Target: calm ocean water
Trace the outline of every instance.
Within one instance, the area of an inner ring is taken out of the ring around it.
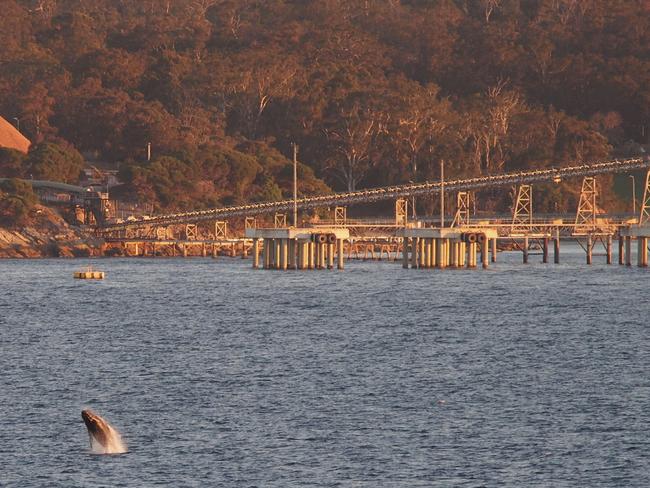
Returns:
[[[289,487],[650,487],[650,329],[648,297],[650,270],[604,265],[600,256],[593,267],[584,266],[584,253],[563,245],[562,265],[520,264],[521,254],[499,254],[499,263],[488,270],[403,270],[399,263],[348,262],[345,272],[292,272],[252,271],[249,261],[227,258],[0,261],[0,487],[172,486]],[[114,456],[91,456],[80,409],[92,408],[121,430],[130,452]],[[90,263],[107,273],[104,282],[72,280],[72,272]]]

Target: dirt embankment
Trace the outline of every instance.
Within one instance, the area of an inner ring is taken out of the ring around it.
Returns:
[[[88,232],[80,228],[69,225],[58,213],[48,207],[36,206],[31,213],[29,221],[25,226],[18,228],[12,228],[0,227],[0,258],[29,258],[52,257],[81,257],[93,255],[98,253],[101,241]]]

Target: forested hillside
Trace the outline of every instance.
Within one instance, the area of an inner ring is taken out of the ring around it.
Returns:
[[[650,118],[650,1],[640,0],[1,0],[0,35],[0,113],[8,120],[19,119],[21,129],[34,143],[52,142],[121,167],[121,175],[137,197],[155,201],[158,208],[180,208],[276,198],[289,194],[291,142],[300,145],[302,192],[317,192],[341,190],[438,178],[439,160],[445,159],[447,176],[454,177],[597,160],[634,147],[630,142],[647,143]],[[146,144],[152,146],[153,160],[146,162]],[[10,167],[16,177],[15,156]]]

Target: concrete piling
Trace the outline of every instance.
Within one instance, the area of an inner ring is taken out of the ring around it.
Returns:
[[[419,238],[415,237],[414,236],[411,240],[411,268],[416,269],[418,268],[418,260],[417,256],[419,247]]]
[[[280,247],[280,255],[279,264],[280,264],[279,268],[282,270],[288,270],[288,239],[279,239]]]
[[[608,234],[606,241],[606,263],[609,265],[613,264],[612,263],[612,236]]]
[[[316,269],[316,244],[313,242],[309,242],[308,245],[308,254],[307,258],[308,264],[308,269]]]
[[[414,268],[429,268],[444,269],[448,267],[456,268],[465,266],[476,267],[478,261],[479,243],[480,241],[481,262],[483,267],[487,267],[490,261],[490,253],[496,255],[496,240],[498,236],[496,229],[484,228],[474,230],[470,229],[450,228],[420,228],[415,227],[403,229],[403,241],[404,251],[402,265],[405,269],[409,267]],[[410,249],[412,254],[408,254],[409,239],[411,244]]]
[[[478,247],[476,242],[472,242],[468,244],[469,252],[469,265],[472,269],[477,267],[477,247]]]
[[[644,268],[648,266],[648,237],[637,236],[638,248],[638,255],[637,259],[638,261],[639,267]]]
[[[340,228],[324,229],[285,227],[287,228],[246,228],[246,237],[253,240],[253,268],[259,267],[259,246],[261,240],[264,246],[262,251],[263,257],[264,269],[294,270],[299,269],[333,269],[337,258],[337,269],[344,269],[344,241],[349,238],[349,230]]]
[[[326,244],[322,243],[318,243],[318,268],[321,269],[326,269]]]
[[[258,240],[257,238],[253,240],[253,267],[257,269],[258,267],[259,269],[259,238]],[[214,250],[214,245],[213,248]]]
[[[487,269],[488,267],[489,254],[488,252],[489,240],[486,238],[481,245],[481,251],[482,265],[483,269]]]
[[[456,268],[459,266],[458,261],[459,263],[459,258],[458,253],[459,243],[455,241],[450,242],[451,248],[451,253],[450,266],[454,268]]]
[[[618,264],[620,265],[624,265],[625,253],[625,238],[623,235],[619,235],[618,242]]]
[[[439,269],[443,269],[447,267],[447,252],[445,246],[445,240],[439,237],[436,241],[436,265]]]
[[[529,240],[528,236],[525,236],[523,240],[523,263],[528,265],[529,261]]]

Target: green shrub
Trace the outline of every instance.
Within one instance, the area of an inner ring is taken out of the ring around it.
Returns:
[[[38,201],[38,197],[34,193],[30,183],[16,179],[10,179],[0,182],[0,222],[5,225],[12,226],[21,226],[27,223],[30,213]]]

